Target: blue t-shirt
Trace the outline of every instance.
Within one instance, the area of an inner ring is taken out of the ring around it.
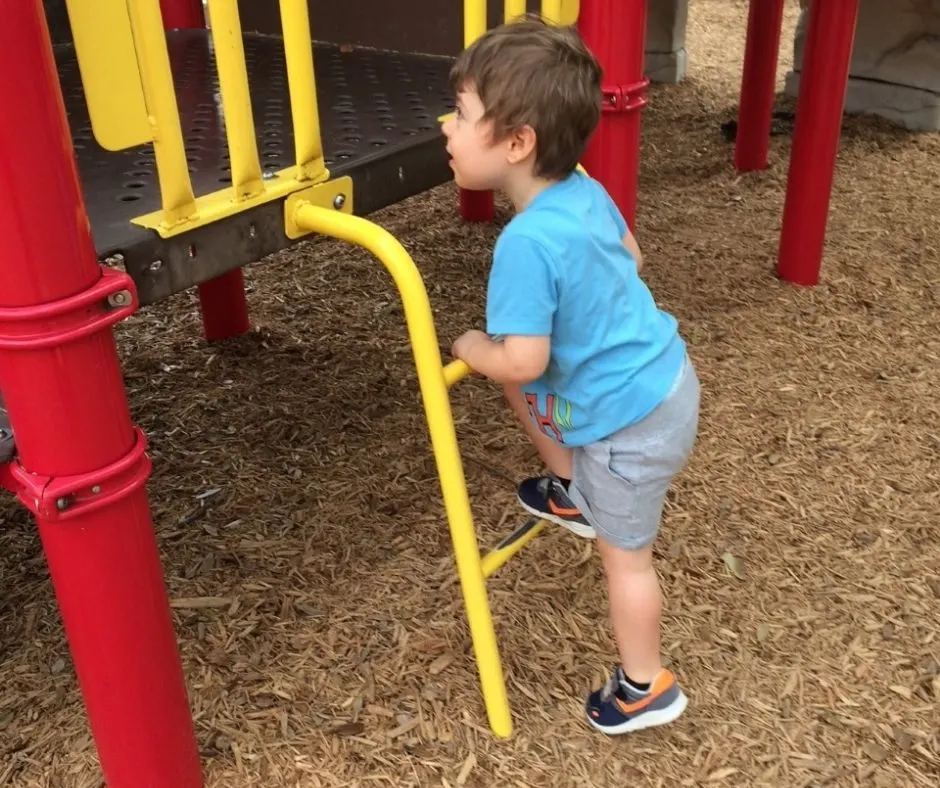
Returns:
[[[667,395],[682,368],[687,348],[677,331],[677,320],[657,307],[645,283],[639,278],[634,258],[623,244],[627,224],[602,185],[577,171],[565,179],[549,186],[507,224],[496,242],[488,286],[486,312],[487,332],[493,335],[551,336],[551,352],[548,367],[539,379],[522,387],[531,411],[543,432],[561,443],[575,447],[595,442],[647,416]]]

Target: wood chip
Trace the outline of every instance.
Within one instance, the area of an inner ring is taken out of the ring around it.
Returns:
[[[222,597],[195,597],[193,598],[179,598],[171,600],[170,604],[173,609],[209,609],[229,607],[233,602],[232,598]]]

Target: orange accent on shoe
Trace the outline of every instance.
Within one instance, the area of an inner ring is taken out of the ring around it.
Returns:
[[[579,509],[575,507],[569,508],[560,507],[552,500],[548,498],[549,507],[553,514],[566,517],[577,517],[581,515],[581,513]]]
[[[614,699],[619,709],[625,714],[633,714],[642,710],[646,707],[657,697],[665,692],[674,684],[675,680],[674,676],[669,670],[663,669],[657,674],[652,683],[649,693],[633,703],[626,703],[615,696]]]

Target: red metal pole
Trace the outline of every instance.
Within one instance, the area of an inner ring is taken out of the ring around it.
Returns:
[[[589,174],[605,186],[632,229],[635,221],[639,167],[642,109],[647,105],[646,92],[649,83],[645,76],[645,40],[647,9],[646,0],[581,0],[578,27],[585,42],[599,60],[604,71],[604,113],[599,127],[588,144],[583,163]]]
[[[0,385],[15,433],[19,459],[3,467],[2,480],[34,512],[105,780],[109,788],[201,788],[201,769],[145,487],[150,469],[142,434],[132,426],[111,326],[136,309],[137,295],[129,276],[98,265],[85,209],[42,1],[19,0],[4,5],[4,22],[0,30],[0,117],[17,120],[0,123]]]
[[[843,113],[860,0],[815,0],[810,5],[805,51],[799,93],[779,251],[778,274],[784,281],[810,286],[818,283],[825,241],[830,199],[840,138]]]
[[[239,268],[198,286],[198,291],[205,335],[208,341],[217,341],[244,334],[250,330],[250,324],[243,271]],[[165,29],[203,29],[205,25],[204,9],[201,0],[160,0]]]
[[[250,322],[248,313],[243,271],[239,268],[199,285],[198,292],[202,312],[204,331],[208,341],[218,341],[244,334],[250,330]]]
[[[461,188],[459,192],[460,208],[461,217],[467,221],[478,222],[485,222],[493,220],[495,213],[494,195],[492,191],[474,191]]]
[[[184,29],[201,29],[205,27],[204,9],[201,0],[160,0],[160,3],[165,30]]]
[[[735,157],[735,166],[740,171],[762,170],[767,167],[770,136],[776,81],[776,74],[785,0],[750,0],[748,27],[744,65],[742,75]]]

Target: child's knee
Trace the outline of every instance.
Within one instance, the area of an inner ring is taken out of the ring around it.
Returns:
[[[598,533],[597,542],[597,547],[606,571],[608,572],[636,574],[649,571],[653,566],[653,548],[652,544],[636,549],[627,549],[606,540],[602,535]]]

